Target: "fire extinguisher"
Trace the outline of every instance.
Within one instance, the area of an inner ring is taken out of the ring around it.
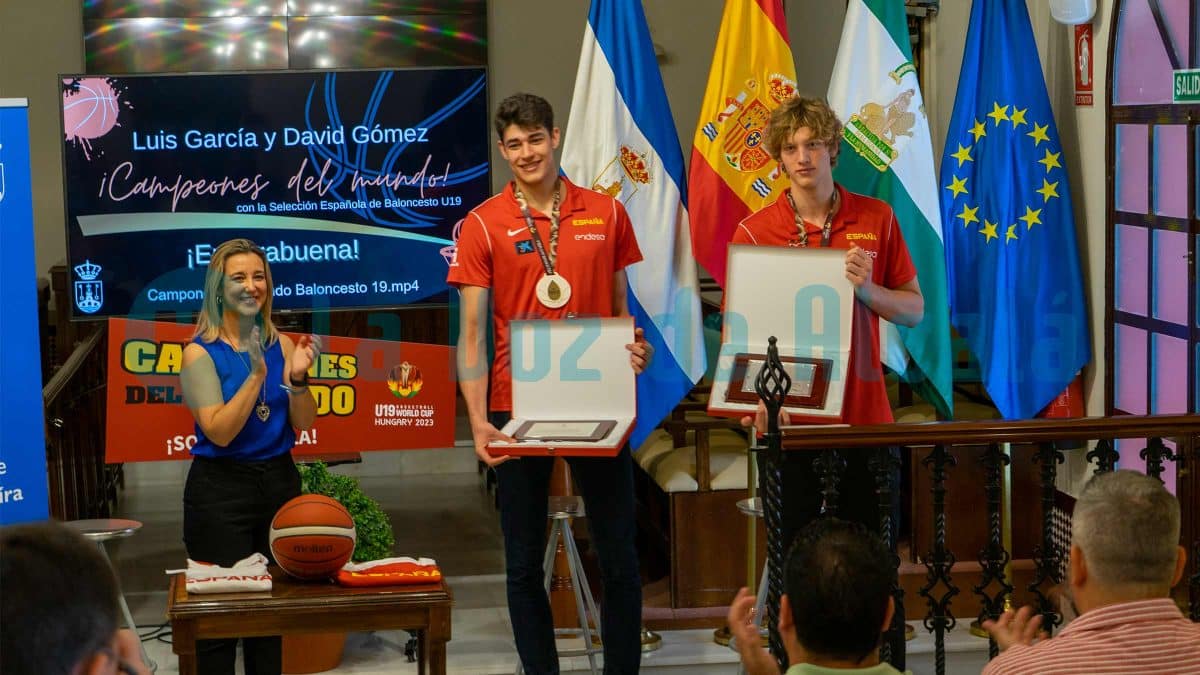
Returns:
[[[1036,417],[1045,418],[1062,419],[1084,417],[1082,378],[1081,371],[1072,380],[1065,389],[1040,412]],[[1077,449],[1085,446],[1085,441],[1060,441],[1057,446],[1062,450]]]
[[[1036,417],[1042,418],[1075,418],[1084,416],[1082,381],[1082,373],[1079,373],[1058,396],[1047,405]]]

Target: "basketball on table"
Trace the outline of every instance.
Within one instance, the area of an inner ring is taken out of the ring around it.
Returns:
[[[304,580],[324,579],[333,576],[351,559],[356,543],[356,532],[351,516],[344,506],[334,499],[322,495],[306,494],[290,500],[281,507],[272,520],[269,536],[270,549],[277,564],[291,576]]]

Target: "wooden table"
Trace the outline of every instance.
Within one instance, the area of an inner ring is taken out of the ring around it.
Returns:
[[[347,588],[331,583],[297,581],[272,566],[273,588],[270,593],[190,594],[186,592],[183,574],[172,575],[166,612],[173,629],[173,651],[178,656],[180,675],[196,675],[196,639],[249,637],[344,630],[348,632],[403,629],[420,631],[420,652],[418,672],[424,674],[427,660],[432,675],[444,675],[446,668],[445,644],[451,637],[451,608],[454,597],[445,583],[367,588]]]

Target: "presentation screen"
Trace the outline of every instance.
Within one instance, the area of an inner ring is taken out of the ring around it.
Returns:
[[[274,309],[301,311],[447,302],[446,274],[461,218],[490,194],[488,112],[484,67],[422,69],[120,76],[62,76],[62,111],[67,239],[75,318],[196,312],[200,307],[205,270],[213,252],[222,241],[238,237],[250,238],[267,253],[275,286]]]

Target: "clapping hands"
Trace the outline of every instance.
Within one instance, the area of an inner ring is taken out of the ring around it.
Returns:
[[[321,351],[322,344],[318,335],[303,335],[298,340],[292,352],[287,371],[290,381],[294,383],[305,382],[308,376],[308,371],[316,361]]]

